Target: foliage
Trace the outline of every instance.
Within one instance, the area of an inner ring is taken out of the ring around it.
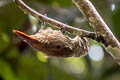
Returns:
[[[96,61],[90,57],[91,52],[86,57],[74,58],[54,58],[46,59],[43,53],[36,51],[29,46],[14,35],[12,32],[13,29],[18,29],[25,32],[29,34],[32,34],[36,32],[36,28],[39,28],[40,24],[39,22],[31,21],[29,16],[23,13],[18,7],[12,0],[1,0],[0,3],[0,80],[81,80],[120,80],[120,68],[112,59],[108,54],[104,53],[104,58],[99,59],[101,60]],[[84,19],[83,17],[75,6],[73,5],[72,0],[29,0],[31,1],[25,0],[25,2],[40,12],[55,19],[69,24],[73,26],[77,26],[81,28],[89,30],[93,30],[92,29]],[[103,18],[107,23],[110,27],[110,28],[117,37],[119,41],[120,39],[119,34],[120,22],[119,24],[120,18],[120,5],[119,1],[115,0],[116,1],[110,0],[90,0],[92,1]],[[91,40],[90,46],[95,45],[101,46],[101,45]],[[95,53],[99,56],[98,52],[99,54],[99,50]],[[68,35],[72,36],[71,34]],[[93,53],[95,52],[94,50]]]

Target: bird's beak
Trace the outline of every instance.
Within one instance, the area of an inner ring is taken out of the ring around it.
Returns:
[[[26,34],[26,33],[16,30],[13,30],[14,33],[18,36],[24,40],[26,40],[26,41],[31,43],[32,42],[38,42],[38,40],[36,38],[32,37],[31,36]]]

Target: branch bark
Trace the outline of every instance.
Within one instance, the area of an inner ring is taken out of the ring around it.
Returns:
[[[101,43],[104,43],[105,47],[106,47],[107,51],[111,52],[110,53],[116,61],[120,64],[120,44],[111,31],[107,25],[101,17],[93,5],[89,0],[73,0],[73,4],[74,2],[75,4],[79,9],[84,16],[92,27],[93,27],[96,32],[98,38],[99,36],[101,40],[102,39],[103,42]]]
[[[73,0],[73,1],[78,8],[79,8],[81,12],[87,20],[92,27],[93,27],[96,32],[96,35],[94,32],[90,32],[85,30],[79,29],[68,25],[55,20],[39,13],[32,9],[28,6],[21,0],[15,0],[16,4],[27,14],[29,14],[37,18],[42,21],[46,21],[45,22],[59,28],[62,28],[67,31],[74,34],[83,36],[89,38],[97,40],[95,41],[100,41],[104,44],[107,51],[110,52],[110,53],[113,57],[118,63],[119,65],[120,63],[120,44],[116,38],[115,38],[113,34],[104,21],[98,13],[95,8],[89,0]],[[97,38],[96,36],[97,33]]]
[[[93,39],[97,38],[96,37],[95,33],[93,32],[88,31],[76,28],[68,25],[55,20],[44,15],[43,15],[32,9],[28,6],[21,0],[15,0],[16,3],[23,11],[24,12],[27,14],[31,15],[39,19],[40,20],[52,25],[58,28],[60,28],[64,29],[64,30],[74,34],[84,36],[82,37],[87,37]]]

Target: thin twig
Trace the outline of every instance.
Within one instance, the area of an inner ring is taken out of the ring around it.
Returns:
[[[49,24],[50,24],[58,28],[64,28],[64,30],[70,32],[71,33],[75,33],[73,34],[79,35],[90,38],[95,39],[95,37],[96,37],[94,32],[92,32],[80,29],[73,27],[68,25],[55,20],[44,15],[43,15],[32,9],[28,6],[21,0],[15,0],[16,4],[27,14],[29,14],[39,19],[40,20],[42,20]]]
[[[116,61],[117,59],[117,61],[120,65],[120,44],[111,31],[107,25],[96,10],[92,3],[88,0],[73,0],[73,1],[75,4],[79,9],[84,16],[92,27],[93,27],[96,32],[96,33],[100,40],[101,38],[103,42],[106,47],[106,48],[111,54]]]

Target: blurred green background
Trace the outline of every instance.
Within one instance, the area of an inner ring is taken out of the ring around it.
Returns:
[[[52,58],[48,59],[44,58],[44,54],[33,49],[26,43],[24,42],[19,38],[13,34],[12,30],[15,29],[20,30],[26,33],[30,34],[34,34],[39,29],[41,22],[39,21],[35,18],[29,15],[24,14],[13,1],[14,0],[0,0],[0,80],[120,80],[120,68],[110,55],[105,53],[103,49],[99,44],[94,41],[90,40],[90,48],[87,56],[78,58]],[[29,6],[43,14],[47,14],[47,16],[67,24],[91,31],[93,31],[93,30],[89,24],[88,24],[79,11],[76,7],[72,2],[72,0],[24,0]],[[120,0],[91,0],[91,1],[94,5],[102,17],[108,25],[119,41],[120,39]]]

